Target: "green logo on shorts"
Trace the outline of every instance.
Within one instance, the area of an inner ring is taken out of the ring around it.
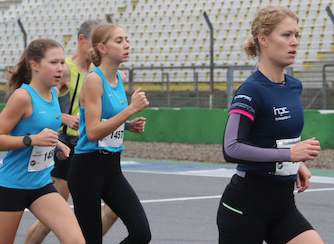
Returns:
[[[277,169],[281,170],[282,168],[283,170],[283,163],[282,162],[278,162],[277,165]]]

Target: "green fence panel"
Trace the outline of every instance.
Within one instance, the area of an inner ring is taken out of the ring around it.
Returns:
[[[218,109],[196,109],[190,108],[170,109],[166,108],[166,109],[159,108],[157,109],[146,109],[135,116],[134,117],[142,116],[146,118],[146,127],[144,133],[132,133],[126,132],[125,136],[125,140],[164,142],[191,143],[196,144],[214,144],[221,143],[227,117],[227,111]]]
[[[324,149],[334,149],[334,138],[333,140],[334,132],[334,112],[332,113],[322,113],[316,110],[307,110],[305,111],[304,112],[304,117],[305,119],[304,124],[304,128],[302,134],[302,138],[303,140],[308,139],[314,137],[318,140],[320,141],[321,148]]]
[[[147,118],[145,133],[139,134],[126,132],[125,139],[128,140],[154,142],[167,142],[203,144],[219,144],[222,142],[222,138],[227,119],[228,110],[218,109],[205,109],[187,108],[175,109],[161,108],[153,109],[149,108],[141,112],[136,116],[142,116]],[[334,148],[334,141],[332,138],[334,134],[334,113],[323,114],[315,110],[304,110],[305,123],[301,138],[304,140],[308,138],[316,137],[320,141],[322,149],[327,149]]]
[[[153,142],[187,143],[194,144],[221,144],[226,123],[228,111],[224,109],[211,109],[189,108],[181,108],[177,109],[169,108],[147,108],[131,118],[142,116],[146,118],[146,127],[144,133],[131,133],[126,131],[125,136],[125,140]],[[302,135],[303,140],[314,137],[320,141],[322,149],[334,149],[334,112],[328,111],[321,112],[316,110],[304,110],[304,116],[305,120]],[[5,104],[0,104],[0,112],[3,108]]]

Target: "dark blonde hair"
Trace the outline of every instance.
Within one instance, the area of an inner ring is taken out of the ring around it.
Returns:
[[[297,14],[288,8],[281,6],[268,6],[259,10],[254,18],[252,22],[251,29],[251,35],[245,40],[243,48],[249,57],[257,57],[260,52],[260,45],[258,39],[258,34],[262,33],[267,36],[271,34],[274,29],[281,21],[287,17],[289,17],[299,22],[299,18],[298,18]]]
[[[51,39],[38,39],[31,42],[22,54],[18,63],[14,68],[8,70],[6,80],[7,78],[7,94],[16,89],[20,87],[23,83],[28,84],[30,83],[32,77],[32,73],[30,65],[30,61],[34,61],[38,64],[45,56],[46,51],[53,48],[62,48],[62,46],[57,42]]]
[[[99,43],[106,44],[109,39],[111,38],[113,33],[116,28],[121,28],[121,27],[115,24],[101,24],[95,28],[92,34],[92,49],[90,50],[93,64],[98,67],[101,63],[101,55],[98,49],[98,45]]]

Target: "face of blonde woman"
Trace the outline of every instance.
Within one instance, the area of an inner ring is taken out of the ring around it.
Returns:
[[[280,66],[285,67],[293,63],[295,59],[297,52],[299,32],[297,21],[289,17],[284,18],[274,29],[271,34],[265,37],[266,40],[263,43],[261,51],[262,54],[267,56],[267,60],[268,59],[276,65]]]
[[[115,61],[115,62],[120,63],[128,61],[129,58],[130,46],[125,32],[123,28],[117,27],[118,28],[114,29],[111,37],[107,42],[105,45],[107,53],[108,56]]]

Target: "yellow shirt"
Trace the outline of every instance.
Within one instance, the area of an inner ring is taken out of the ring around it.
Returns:
[[[68,89],[65,93],[60,96],[59,97],[59,101],[62,113],[66,113],[72,115],[77,115],[79,112],[79,95],[83,82],[85,75],[81,74],[78,68],[69,57],[65,59],[65,62],[68,66],[70,70],[70,84]],[[78,136],[78,130],[74,130],[70,128],[65,125],[64,125],[60,128],[59,132],[65,134],[69,136]]]

